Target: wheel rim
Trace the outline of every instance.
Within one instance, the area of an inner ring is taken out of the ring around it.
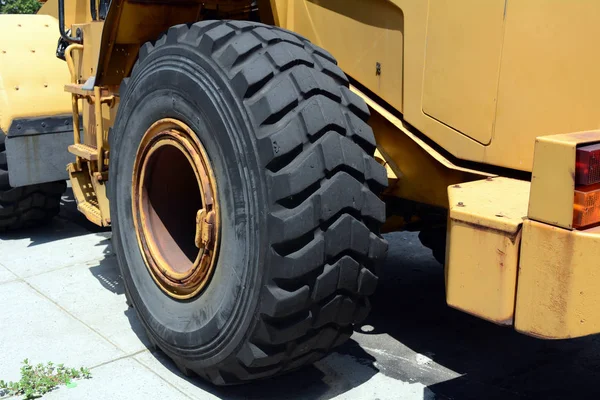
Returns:
[[[159,287],[170,296],[177,299],[189,299],[199,294],[207,285],[214,270],[219,246],[220,221],[216,193],[216,183],[206,151],[193,131],[183,122],[172,119],[163,119],[153,124],[145,133],[138,149],[134,165],[132,191],[132,211],[139,246],[148,270]]]

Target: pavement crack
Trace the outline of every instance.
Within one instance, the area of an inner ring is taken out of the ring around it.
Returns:
[[[167,380],[160,375],[158,374],[136,358],[132,358],[139,364],[143,366],[146,369],[159,378],[164,382],[188,398],[192,399],[194,398],[190,396],[184,392],[179,388],[172,383]]]
[[[103,362],[95,365],[89,368],[90,370],[95,369],[114,362],[129,358],[134,357],[145,352],[146,352],[150,351],[147,349],[143,349],[136,352],[128,354],[106,361]]]
[[[61,310],[82,324],[102,338],[112,345],[118,350],[123,352],[125,351],[111,340],[89,325],[72,313],[63,307],[58,303],[44,293],[28,282],[24,281],[28,286],[43,297],[47,299]]]

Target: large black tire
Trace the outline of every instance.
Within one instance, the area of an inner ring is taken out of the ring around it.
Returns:
[[[55,182],[12,188],[9,183],[8,165],[7,161],[5,143],[5,135],[0,131],[0,232],[36,226],[49,222],[55,216],[59,213],[61,195],[66,191],[66,181]]]
[[[385,218],[385,205],[376,195],[387,183],[386,171],[372,158],[376,143],[371,129],[365,122],[370,114],[365,103],[348,89],[348,80],[331,55],[297,35],[278,28],[247,22],[204,21],[188,26],[174,26],[156,42],[143,45],[131,77],[122,85],[119,111],[111,137],[110,193],[113,240],[129,299],[153,343],[169,355],[184,372],[193,372],[216,384],[232,384],[275,375],[315,361],[351,336],[354,324],[364,319],[370,308],[368,297],[376,287],[375,264],[387,254],[387,244],[378,231]],[[131,205],[131,190],[134,159],[142,135],[152,123],[161,118],[177,118],[192,128],[205,147],[215,172],[221,213],[221,245],[217,264],[209,286],[197,297],[181,302],[165,294],[154,282],[144,263],[136,238]]]

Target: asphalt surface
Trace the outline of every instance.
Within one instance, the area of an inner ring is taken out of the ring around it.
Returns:
[[[122,284],[110,242],[110,231],[94,227],[77,212],[72,197],[66,196],[61,214],[50,226],[0,236],[0,379],[16,380],[21,360],[28,358],[34,363],[50,361],[92,368],[93,379],[79,382],[76,388],[62,387],[44,397],[50,399],[117,399],[121,398],[202,399],[496,399],[597,399],[600,395],[600,345],[598,336],[566,341],[544,341],[527,337],[449,308],[445,305],[443,268],[433,259],[429,250],[422,247],[414,233],[395,233],[386,236],[390,244],[389,256],[382,269],[378,291],[372,299],[373,311],[347,343],[318,363],[288,375],[237,387],[216,388],[196,378],[185,378],[161,352],[148,350],[146,337],[133,310],[126,307]]]

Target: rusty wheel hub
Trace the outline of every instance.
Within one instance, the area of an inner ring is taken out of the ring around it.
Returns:
[[[171,119],[163,119],[152,125],[144,135],[137,152],[133,171],[132,202],[134,221],[139,245],[146,264],[156,283],[170,296],[179,299],[187,299],[196,296],[207,284],[213,272],[219,244],[219,213],[216,198],[216,184],[206,152],[194,132],[184,123]]]

